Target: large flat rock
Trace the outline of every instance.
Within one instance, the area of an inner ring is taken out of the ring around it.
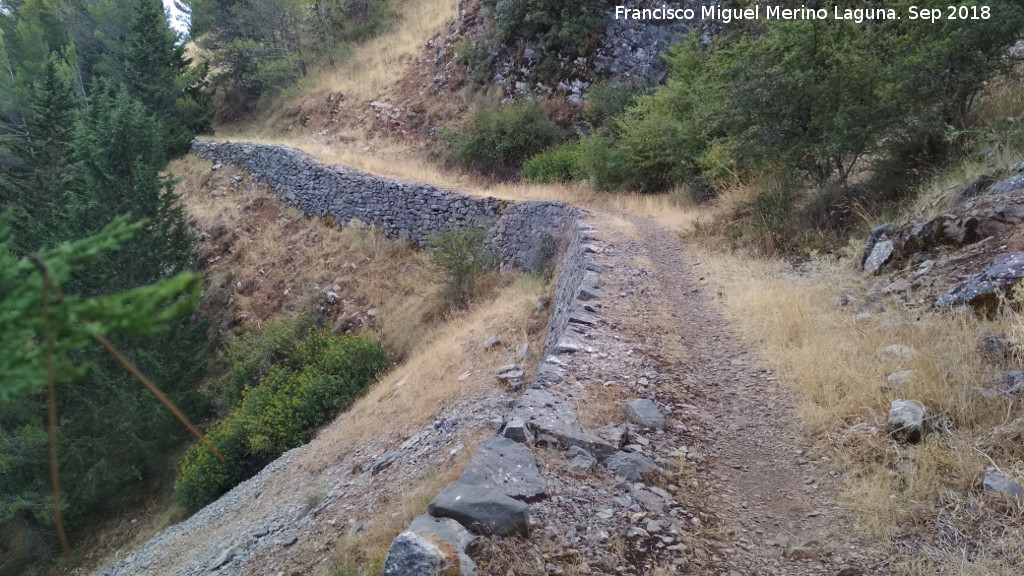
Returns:
[[[509,438],[501,436],[492,436],[481,444],[458,481],[464,484],[497,490],[512,498],[528,501],[544,496],[548,482],[540,475],[534,455],[526,445]]]
[[[545,390],[529,389],[522,397],[512,413],[513,417],[522,419],[535,434],[546,434],[552,436],[565,447],[577,446],[586,450],[599,460],[603,460],[616,452],[617,448],[600,438],[586,431],[576,424],[577,414],[574,404]]]
[[[483,535],[503,536],[513,534],[528,535],[528,505],[522,501],[514,499],[492,488],[486,488],[455,482],[450,484],[435,497],[428,507],[428,512],[431,516],[450,518],[455,520],[472,532]]]

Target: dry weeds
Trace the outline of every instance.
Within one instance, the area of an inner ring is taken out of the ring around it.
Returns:
[[[335,228],[329,220],[307,218],[294,208],[281,203],[266,185],[253,183],[247,174],[228,167],[212,172],[210,163],[191,157],[172,163],[170,170],[181,181],[177,188],[189,217],[201,234],[199,254],[206,264],[206,278],[213,314],[227,314],[230,324],[257,326],[277,315],[295,313],[310,305],[321,306],[341,327],[356,331],[367,329],[379,336],[394,358],[404,358],[430,327],[438,310],[440,288],[426,255],[405,242],[388,242],[378,230],[362,227]],[[336,293],[340,301],[331,305],[324,296],[329,290]],[[373,318],[366,311],[376,308]]]
[[[903,309],[890,302],[888,310],[858,321],[853,307],[837,307],[830,301],[841,289],[861,282],[849,269],[833,265],[810,277],[796,277],[781,264],[707,252],[701,254],[700,275],[710,278],[728,312],[785,383],[798,393],[800,415],[822,451],[843,474],[843,501],[872,535],[893,545],[906,561],[898,573],[935,573],[936,566],[947,574],[1003,573],[1018,570],[1023,547],[1021,514],[1008,513],[1005,498],[980,493],[980,481],[986,467],[993,464],[1018,477],[1024,476],[1018,444],[1020,405],[981,393],[993,372],[1006,366],[989,366],[978,353],[979,333],[1011,332],[1016,319],[1013,313],[987,321],[968,314]],[[916,400],[927,408],[931,433],[922,445],[903,445],[890,440],[885,430],[889,403],[898,397]],[[878,350],[891,344],[911,346],[919,352],[915,358],[880,357]],[[909,369],[916,373],[903,390],[886,385],[886,374]]]
[[[500,365],[517,362],[527,371],[524,381],[535,374],[540,355],[535,352],[525,360],[516,360],[517,347],[530,342],[532,350],[541,350],[547,320],[545,316],[534,317],[536,302],[549,292],[548,282],[535,277],[520,276],[489,299],[477,302],[472,309],[456,314],[423,337],[405,361],[387,374],[347,412],[343,422],[325,432],[327,451],[332,454],[344,453],[371,436],[402,436],[429,423],[442,408],[479,395],[486,386],[498,386],[492,376]],[[483,342],[491,335],[498,335],[504,344],[489,351],[483,350]],[[311,454],[309,465],[319,467],[325,464],[315,462],[315,454]],[[467,371],[470,375],[459,380]]]

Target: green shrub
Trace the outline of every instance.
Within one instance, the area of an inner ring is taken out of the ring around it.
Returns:
[[[463,167],[502,176],[510,176],[517,173],[526,159],[557,143],[560,138],[560,129],[547,119],[538,103],[530,101],[502,107],[488,107],[477,110],[466,124],[457,128],[443,131],[440,136],[448,145],[447,153],[450,160]]]
[[[253,382],[258,382],[272,366],[285,359],[292,350],[296,341],[302,340],[314,330],[315,319],[313,314],[306,314],[295,318],[279,319],[268,322],[262,329],[243,333],[232,337],[226,345],[223,356],[229,365],[228,371],[214,387],[213,395],[220,402],[225,402],[229,411],[241,403],[245,388]]]
[[[252,475],[283,452],[309,441],[318,427],[361,395],[387,365],[386,354],[377,342],[361,337],[340,336],[314,330],[303,339],[294,343],[286,350],[279,350],[280,356],[261,378],[255,377],[245,389],[241,403],[228,417],[215,423],[207,432],[206,438],[226,459],[220,462],[204,445],[194,445],[185,455],[175,489],[178,502],[190,509],[204,505]],[[276,332],[266,340],[275,338]]]
[[[243,481],[258,470],[254,455],[250,452],[243,419],[238,413],[215,423],[207,430],[205,437],[218,451],[225,458],[223,462],[217,459],[211,451],[201,445],[193,445],[186,453],[182,461],[180,474],[174,488],[176,498],[180,504],[189,508],[197,508],[214,500],[235,485]]]
[[[444,230],[428,239],[434,250],[431,254],[431,261],[437,271],[443,278],[446,284],[445,299],[456,308],[465,306],[474,296],[479,280],[495,267],[495,257],[486,245],[487,230],[475,227],[453,228]]]
[[[613,139],[597,136],[590,136],[580,140],[580,163],[583,171],[594,188],[599,191],[613,191],[621,189],[623,183],[627,176],[627,170],[624,160]]]
[[[623,172],[622,187],[643,192],[660,192],[670,188],[695,172],[694,160],[703,142],[688,133],[684,124],[674,118],[647,113],[626,114],[621,123],[620,134],[616,146],[621,157],[620,165]]]
[[[636,103],[638,93],[644,90],[630,90],[615,78],[594,83],[587,92],[587,100],[584,112],[586,120],[594,127],[600,127],[605,126],[614,127],[614,123],[608,123],[611,119],[622,114],[627,109]]]
[[[540,183],[563,183],[586,178],[581,161],[581,146],[579,142],[569,142],[546,150],[532,157],[523,165],[523,176],[529,180]]]

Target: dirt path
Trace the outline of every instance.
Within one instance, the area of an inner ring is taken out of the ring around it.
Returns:
[[[835,502],[835,478],[822,454],[815,454],[799,424],[792,396],[778,384],[774,375],[746,350],[718,309],[679,236],[646,220],[599,214],[588,219],[599,239],[596,261],[605,267],[598,280],[605,295],[599,306],[601,320],[578,335],[593,351],[573,356],[559,392],[577,403],[582,425],[603,436],[624,419],[620,403],[640,398],[653,399],[669,420],[664,431],[629,426],[627,448],[676,471],[659,481],[626,482],[600,469],[585,475],[572,468],[564,452],[537,450],[542,472],[552,480],[551,497],[530,507],[535,531],[528,543],[489,542],[482,554],[485,573],[636,574],[704,574],[740,576],[776,574],[848,576],[885,573],[884,556],[865,547]]]
[[[707,447],[706,478],[710,506],[716,512],[725,547],[721,549],[724,565],[758,573],[826,573],[875,573],[881,568],[856,540],[851,527],[835,504],[835,474],[828,471],[827,458],[813,452],[800,428],[792,396],[780,386],[770,372],[747,354],[698,282],[700,270],[687,263],[679,239],[664,230],[644,224],[639,247],[654,263],[653,274],[664,304],[673,309],[679,338],[694,357],[676,366],[675,371],[702,408],[694,420],[704,430],[701,439]]]

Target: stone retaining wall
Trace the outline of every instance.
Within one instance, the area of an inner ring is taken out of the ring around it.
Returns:
[[[431,516],[422,516],[394,542],[384,574],[433,573],[443,565],[458,565],[463,576],[477,573],[466,552],[474,539],[465,528],[481,529],[472,505],[468,516],[464,517],[464,498],[468,492],[485,510],[506,510],[508,517],[487,516],[487,521],[497,523],[483,530],[501,534],[500,525],[521,533],[528,525],[528,501],[543,496],[544,480],[536,475],[536,463],[528,446],[525,425],[540,433],[543,425],[534,420],[554,419],[552,433],[570,443],[590,441],[604,444],[577,427],[574,410],[561,411],[546,399],[538,408],[535,396],[548,394],[543,389],[562,380],[561,355],[587,349],[576,328],[598,321],[589,302],[603,295],[598,287],[600,267],[588,256],[596,250],[588,242],[594,238],[579,209],[559,202],[534,201],[510,203],[493,198],[472,197],[428,185],[399,182],[350,169],[323,165],[297,150],[279,146],[238,143],[196,142],[191,151],[210,162],[235,164],[274,187],[283,199],[308,215],[318,217],[330,216],[340,225],[355,219],[380,227],[388,238],[405,238],[424,246],[430,236],[450,227],[489,226],[488,244],[502,260],[502,267],[541,270],[555,266],[557,273],[556,293],[545,343],[544,358],[537,379],[514,409],[499,435],[481,445],[461,479],[448,486],[431,504]],[[516,453],[518,474],[529,469],[535,490],[527,497],[509,490],[504,460]],[[458,559],[436,557],[438,538],[459,549]],[[447,498],[458,504],[451,511],[443,505]]]
[[[403,182],[379,177],[349,168],[324,165],[298,150],[282,146],[245,143],[194,141],[191,151],[199,157],[218,164],[234,164],[249,172],[252,176],[273,186],[285,201],[312,217],[331,217],[340,226],[354,219],[380,228],[389,239],[404,238],[425,247],[429,237],[449,228],[471,226],[491,227],[488,241],[501,259],[504,267],[534,269],[554,262],[556,243],[571,238],[571,228],[579,217],[579,210],[563,203],[535,201],[514,204],[491,197],[475,197],[437,188],[428,184]]]

